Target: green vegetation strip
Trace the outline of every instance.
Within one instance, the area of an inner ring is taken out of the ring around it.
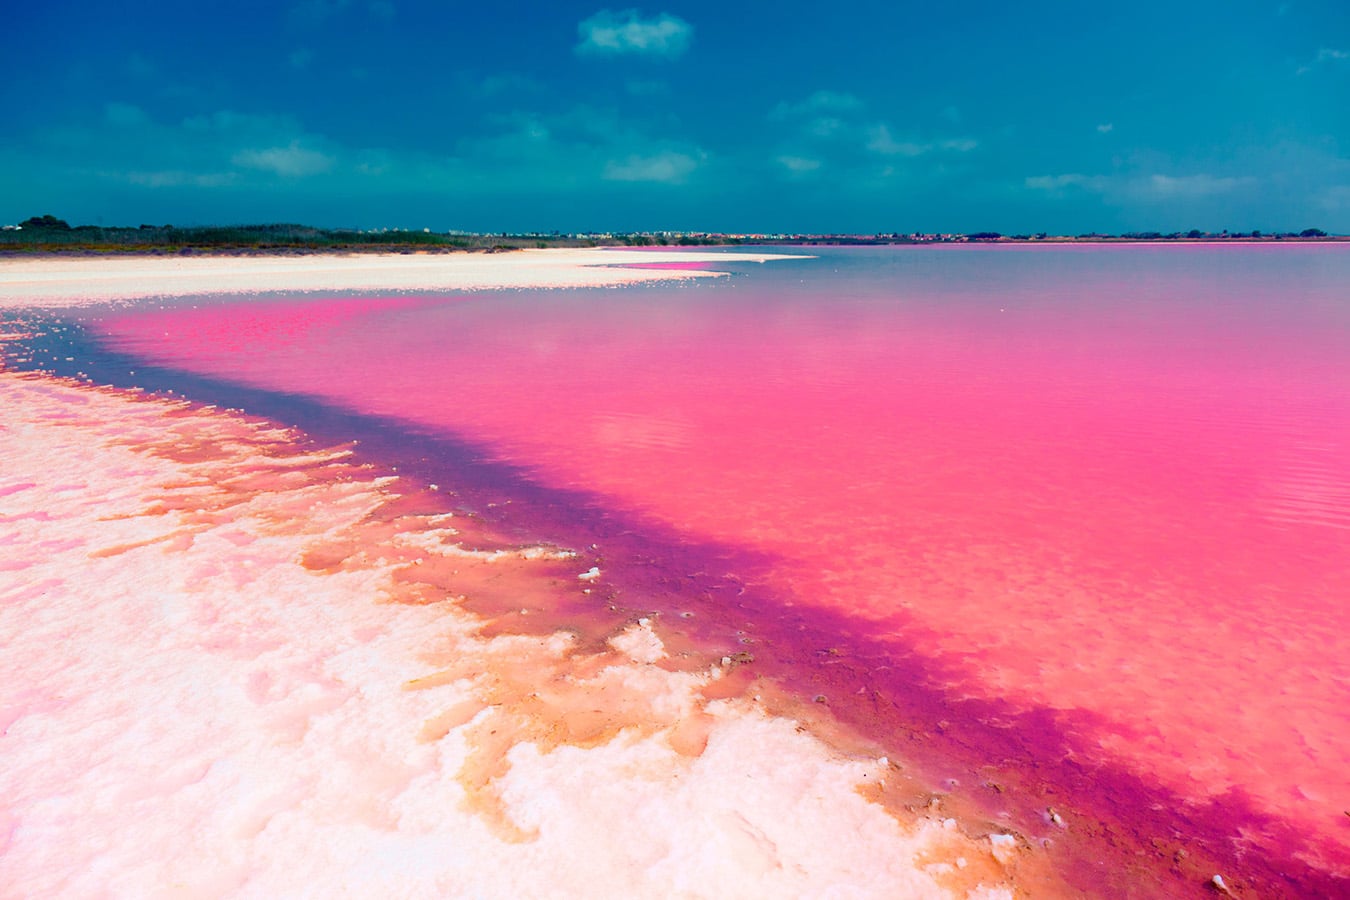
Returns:
[[[531,247],[646,246],[661,244],[695,245],[733,243],[725,239],[684,237],[668,240],[647,235],[581,236],[550,234],[449,234],[426,231],[325,229],[293,224],[183,227],[147,225],[133,227],[73,226],[49,214],[0,230],[0,253],[66,252],[122,254],[127,253],[190,253],[194,251],[230,252],[323,251],[400,251],[510,250]]]

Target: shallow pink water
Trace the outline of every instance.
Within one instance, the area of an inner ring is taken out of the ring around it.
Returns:
[[[612,291],[256,301],[111,316],[93,328],[112,348],[152,362],[274,391],[297,393],[468,441],[527,469],[545,485],[595,493],[616,509],[648,515],[685,534],[772,558],[763,586],[796,607],[825,611],[876,646],[933,661],[932,676],[946,696],[997,701],[1005,712],[1048,711],[1089,766],[1108,765],[1185,800],[1230,804],[1252,849],[1275,852],[1265,826],[1281,821],[1310,840],[1304,848],[1278,847],[1332,872],[1350,867],[1350,496],[1350,254],[1335,247],[825,250],[822,260],[765,265],[722,284]]]

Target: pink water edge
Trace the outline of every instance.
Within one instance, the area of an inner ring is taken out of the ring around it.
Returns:
[[[1041,801],[1068,786],[1086,795],[1109,780],[1102,796],[1057,799],[1139,818],[1141,843],[1159,796],[1236,835],[1233,855],[1293,860],[1340,879],[1350,874],[1350,642],[1350,365],[1344,312],[1316,304],[1269,309],[1270,282],[1212,304],[1165,301],[1204,284],[1208,274],[1162,274],[1163,290],[1135,303],[1142,282],[1123,273],[1156,260],[1148,250],[1106,266],[1118,279],[1055,286],[1100,292],[1078,303],[1040,299],[1029,282],[991,302],[981,286],[936,290],[917,282],[899,299],[875,284],[846,298],[804,297],[750,276],[710,294],[648,293],[624,302],[582,295],[291,299],[109,315],[95,329],[109,347],[152,363],[328,403],[466,441],[560,489],[578,490],[687,535],[771,560],[757,586],[795,614],[842,631],[838,646],[872,654],[845,678],[823,671],[820,654],[791,664],[830,691],[900,690],[886,669],[922,671],[950,708],[1007,730],[1010,759],[1043,761]],[[989,758],[989,782],[1017,779]],[[990,753],[989,739],[969,737],[971,756]]]
[[[718,667],[676,668],[648,619],[624,622],[601,643],[582,646],[573,633],[491,634],[443,588],[476,595],[507,585],[517,606],[582,594],[576,556],[556,547],[512,543],[468,517],[446,512],[436,491],[358,459],[349,445],[316,445],[275,423],[212,407],[44,375],[0,372],[0,545],[6,552],[0,574],[0,720],[5,762],[0,771],[0,894],[6,897],[91,896],[711,896],[728,891],[802,897],[837,890],[855,895],[1011,900],[1003,861],[1016,862],[1014,848],[951,828],[938,817],[902,826],[857,790],[893,776],[885,759],[843,756],[749,698],[710,702],[700,694],[723,676]]]

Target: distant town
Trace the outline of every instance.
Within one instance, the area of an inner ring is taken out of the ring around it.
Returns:
[[[1330,234],[1316,227],[1295,232],[1229,231],[1140,232],[1075,234],[972,232],[813,233],[656,231],[622,232],[617,231],[485,233],[456,230],[434,231],[430,228],[331,229],[292,224],[209,226],[138,225],[134,226],[73,225],[49,214],[0,227],[0,255],[42,252],[70,252],[95,254],[142,253],[356,252],[361,251],[421,252],[466,250],[501,251],[525,248],[610,246],[659,247],[734,245],[919,245],[981,243],[1281,242],[1350,242],[1350,236]]]
[[[1229,232],[1208,232],[1197,230],[1165,233],[1153,231],[1146,232],[1065,234],[1005,234],[989,231],[962,233],[899,232],[868,234],[802,233],[733,233],[665,232],[630,234],[613,233],[571,236],[635,243],[678,244],[687,241],[694,243],[721,243],[867,245],[983,243],[1151,242],[1156,241],[1183,242],[1244,241],[1343,241],[1350,237],[1331,235],[1321,229],[1310,228],[1297,232]]]

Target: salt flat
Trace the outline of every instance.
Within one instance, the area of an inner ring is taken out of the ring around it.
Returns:
[[[779,254],[666,251],[619,251],[600,249],[540,249],[501,253],[393,254],[316,254],[303,256],[71,257],[0,259],[0,305],[57,308],[104,300],[123,300],[148,297],[230,293],[362,290],[406,291],[475,290],[501,288],[615,286],[653,280],[718,276],[715,272],[686,269],[633,269],[620,266],[710,262],[757,262],[794,257]]]

